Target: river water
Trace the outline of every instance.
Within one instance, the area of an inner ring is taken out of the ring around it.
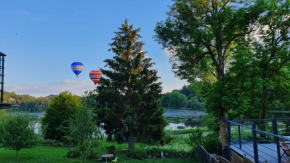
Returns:
[[[180,128],[192,128],[196,126],[197,126],[196,123],[187,124],[186,122],[190,119],[191,120],[196,121],[194,122],[199,121],[200,117],[204,115],[204,112],[202,111],[191,110],[187,110],[176,108],[172,108],[168,109],[165,109],[165,111],[164,115],[168,121],[169,123],[169,125],[165,127],[165,129],[174,130]],[[41,125],[38,121],[35,125],[35,132],[38,133],[40,132]],[[30,113],[31,116],[36,116],[37,118],[45,115],[43,114],[45,113],[41,112],[39,113]]]

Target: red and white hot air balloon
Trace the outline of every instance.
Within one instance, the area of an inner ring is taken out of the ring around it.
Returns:
[[[89,73],[90,78],[95,84],[100,81],[100,80],[102,76],[102,72],[98,70],[94,70]]]

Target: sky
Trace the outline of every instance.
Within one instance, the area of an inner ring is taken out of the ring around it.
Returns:
[[[97,70],[105,66],[104,59],[113,58],[114,54],[108,50],[114,34],[125,20],[127,17],[129,24],[133,24],[135,28],[141,28],[142,41],[146,42],[143,50],[149,52],[145,55],[152,58],[155,63],[153,68],[158,70],[158,74],[161,78],[163,93],[168,92],[174,89],[180,89],[187,82],[174,76],[171,70],[171,65],[169,61],[170,54],[159,44],[154,40],[154,30],[156,23],[167,18],[166,13],[173,1],[167,0],[85,0],[87,1],[74,0],[1,0],[0,5],[0,52],[6,53],[5,64],[5,83],[4,90],[21,94],[29,94],[37,97],[42,96],[46,96],[59,93],[66,90],[78,95],[82,95],[85,91],[95,89],[95,86],[89,77],[90,70]],[[71,70],[70,63],[78,61],[84,63],[84,70],[77,78]]]

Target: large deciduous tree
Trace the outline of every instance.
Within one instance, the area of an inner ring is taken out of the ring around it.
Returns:
[[[224,77],[227,64],[232,55],[233,47],[235,47],[237,40],[249,34],[256,29],[257,18],[262,11],[263,13],[263,3],[258,0],[254,4],[250,2],[248,3],[237,2],[234,0],[174,0],[174,3],[171,7],[168,13],[168,17],[165,22],[159,22],[157,25],[155,30],[157,34],[156,37],[157,41],[170,51],[172,52],[171,63],[172,61],[172,68],[176,75],[183,79],[186,79],[190,81],[207,79],[209,75],[216,77],[218,84],[217,95],[214,107],[215,112],[217,112],[220,126],[220,135],[223,147],[226,143],[226,130],[225,117],[227,110],[222,105],[222,99],[224,95]]]
[[[163,137],[166,121],[164,117],[163,118],[164,109],[160,108],[160,104],[159,100],[161,91],[161,83],[157,81],[159,78],[156,70],[152,69],[153,63],[151,58],[145,56],[146,52],[142,50],[144,43],[137,40],[142,37],[139,35],[140,29],[133,29],[133,25],[128,25],[127,19],[124,24],[120,27],[118,32],[115,32],[116,36],[112,40],[114,41],[110,44],[111,50],[116,55],[111,59],[105,60],[106,64],[110,69],[101,69],[104,76],[101,81],[101,85],[97,89],[98,95],[97,100],[100,105],[97,110],[97,114],[100,124],[104,124],[103,128],[105,129],[109,137],[113,135],[119,141],[123,138],[127,139],[129,147],[132,151],[134,148],[134,141],[135,139],[149,143],[154,143],[159,142]]]
[[[56,96],[51,100],[49,108],[46,111],[43,119],[42,120],[42,131],[43,129],[45,139],[49,139],[58,141],[62,142],[66,142],[67,140],[65,137],[69,135],[69,121],[72,117],[82,105],[81,100],[77,95],[73,95],[71,92],[65,91]]]
[[[229,108],[236,108],[231,110],[231,112],[234,117],[245,118],[259,118],[264,119],[268,118],[268,109],[271,108],[273,109],[278,107],[277,104],[282,103],[280,102],[287,104],[289,100],[289,84],[290,48],[290,30],[290,1],[278,0],[276,1],[268,0],[265,7],[266,12],[260,16],[258,25],[259,29],[252,36],[252,40],[240,45],[236,48],[235,55],[231,64],[232,65],[226,78],[227,82],[226,86],[227,94],[223,103]]]

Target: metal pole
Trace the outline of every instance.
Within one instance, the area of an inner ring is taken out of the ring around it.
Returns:
[[[280,150],[279,138],[277,137],[274,137],[277,148],[277,153],[278,163],[281,163],[281,159]],[[277,135],[278,136],[278,132],[277,121],[276,117],[273,117],[272,122],[273,130],[273,134]]]
[[[230,148],[231,140],[231,126],[228,118],[226,118],[227,132],[227,141],[228,145],[226,147],[226,156],[229,161],[231,161],[231,157],[230,152],[231,152]]]
[[[238,130],[239,142],[239,146],[241,150],[242,147],[241,142],[241,138],[240,125],[238,125]]]
[[[2,65],[1,63],[2,72],[1,77],[2,75],[1,88],[1,103],[3,103],[3,98],[4,94],[3,96],[4,90],[4,55],[1,56],[2,60]]]
[[[228,137],[227,135],[228,146],[230,146],[231,142],[231,128],[230,123],[228,119],[229,118],[226,118],[227,130]]]
[[[252,131],[253,143],[254,155],[255,163],[259,163],[258,150],[257,142],[256,131],[256,124],[252,124]]]

